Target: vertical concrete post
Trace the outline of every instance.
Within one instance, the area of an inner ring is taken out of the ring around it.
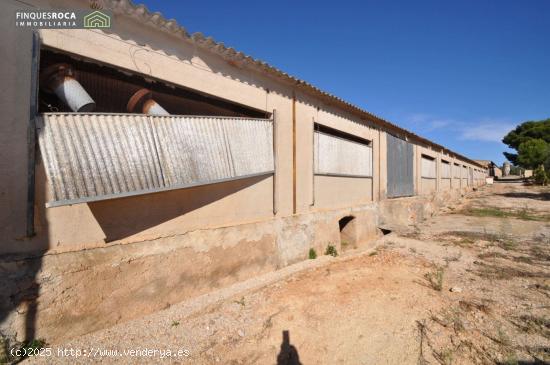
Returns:
[[[272,140],[274,168],[273,179],[273,215],[276,216],[278,211],[278,186],[277,182],[278,172],[278,167],[277,136],[277,122],[276,111],[277,110],[273,109],[272,116]]]
[[[376,133],[372,139],[372,201],[380,201],[380,133]]]
[[[436,156],[436,191],[441,191],[441,163],[442,165],[441,159],[442,161],[441,157],[443,152],[441,151],[442,152],[438,152]]]
[[[415,144],[414,147],[414,157],[415,167],[414,171],[415,177],[414,182],[415,180],[415,191],[416,195],[420,195],[422,191],[422,185],[421,187],[422,182],[421,171],[421,147]]]
[[[315,206],[315,157],[316,153],[315,148],[315,118],[312,118],[312,126],[310,130],[312,135],[311,142],[311,150],[312,152],[311,163],[311,207]]]
[[[2,82],[2,89],[0,93],[0,108],[2,112],[2,120],[0,124],[0,144],[2,151],[2,157],[0,161],[0,170],[2,174],[0,182],[0,236],[4,245],[27,236],[27,210],[29,183],[29,167],[27,162],[33,157],[29,155],[29,139],[34,138],[30,129],[31,81],[33,34],[31,29],[16,29],[13,21],[15,12],[29,7],[22,2],[6,1],[2,4],[2,11],[0,15],[0,29],[3,35],[1,48],[3,61],[0,71],[0,78]]]
[[[387,145],[386,132],[379,130],[379,154],[378,158],[379,162],[379,200],[383,200],[387,198]]]

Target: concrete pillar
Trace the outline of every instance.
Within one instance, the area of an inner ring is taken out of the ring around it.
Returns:
[[[382,131],[379,131],[379,200],[383,200],[387,198],[387,189],[386,191],[387,185],[387,141],[386,132]]]
[[[2,149],[2,157],[0,161],[0,170],[2,174],[0,181],[0,230],[1,245],[26,237],[26,228],[29,144],[28,140],[29,132],[31,81],[32,33],[30,29],[16,28],[13,22],[15,11],[27,8],[25,4],[18,1],[9,0],[3,3],[0,19],[0,29],[3,35],[3,40],[0,44],[0,53],[3,59],[0,75],[2,82],[2,88],[0,92],[0,107],[2,114],[0,125],[0,145]]]
[[[441,191],[441,162],[441,152],[438,152],[436,156],[436,191]]]

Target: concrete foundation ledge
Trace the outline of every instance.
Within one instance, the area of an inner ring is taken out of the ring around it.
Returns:
[[[350,208],[310,213],[229,227],[194,231],[188,233],[128,244],[61,253],[16,257],[12,255],[0,257],[0,331],[2,335],[16,339],[40,338],[53,343],[101,329],[166,308],[171,305],[282,267],[307,259],[309,250],[314,249],[318,255],[323,255],[328,245],[334,245],[338,252],[371,244],[381,234],[378,227],[385,224],[398,224],[409,225],[429,217],[450,200],[460,197],[461,191],[447,191],[440,194],[386,200]]]

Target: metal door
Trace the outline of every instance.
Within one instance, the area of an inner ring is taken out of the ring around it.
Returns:
[[[390,198],[408,196],[414,195],[414,177],[413,166],[414,152],[412,144],[404,140],[391,135],[387,133],[387,196]]]

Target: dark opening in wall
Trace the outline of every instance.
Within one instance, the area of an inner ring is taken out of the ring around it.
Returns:
[[[315,123],[314,127],[315,131],[337,137],[347,140],[353,141],[357,143],[363,144],[368,146],[372,146],[372,141],[363,138],[355,135],[344,132],[340,130],[328,127],[319,123]]]
[[[86,60],[63,53],[54,52],[53,50],[43,49],[40,56],[40,73],[42,77],[48,67],[60,64],[68,64],[74,73],[75,78],[96,104],[92,112],[115,113],[128,113],[128,103],[131,97],[138,91],[144,88],[151,90],[153,99],[170,114],[177,115],[198,115],[264,118],[269,117],[270,113],[226,100],[191,89],[174,85],[166,81],[155,79],[145,75],[118,69],[94,60]],[[42,78],[39,93],[39,112],[73,112],[70,108],[45,86],[44,78]]]
[[[393,232],[392,231],[392,230],[384,228],[379,228],[381,232],[383,235],[387,235]]]
[[[341,247],[342,251],[349,249],[357,248],[357,230],[356,221],[355,217],[350,215],[344,217],[339,220],[340,239]]]
[[[346,216],[339,220],[339,228],[340,232],[342,232],[349,222],[350,223],[355,217],[353,216]]]

